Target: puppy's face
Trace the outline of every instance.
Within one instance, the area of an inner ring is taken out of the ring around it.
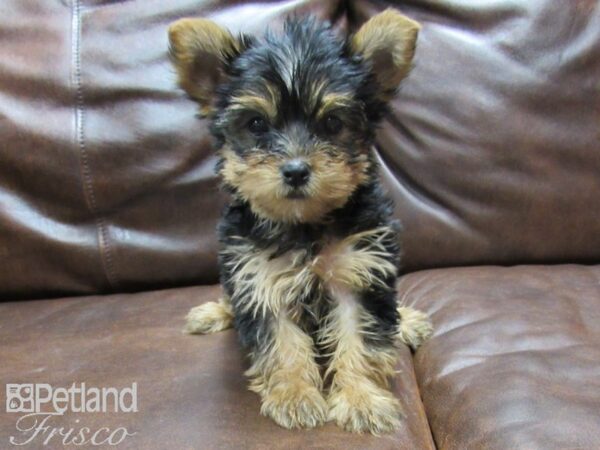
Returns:
[[[170,27],[171,54],[178,72],[180,85],[200,104],[202,113],[211,119],[213,132],[220,148],[219,171],[226,185],[236,196],[249,203],[255,214],[273,221],[291,223],[315,223],[321,221],[330,211],[342,207],[358,187],[369,182],[374,173],[370,151],[375,127],[385,110],[385,105],[410,67],[419,27],[416,23],[390,10],[376,16],[366,23],[351,40],[343,40],[336,36],[329,26],[310,19],[287,21],[282,34],[268,34],[262,39],[236,38],[213,22],[203,19],[183,19]]]

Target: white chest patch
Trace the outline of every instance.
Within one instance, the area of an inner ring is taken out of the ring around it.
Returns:
[[[383,243],[385,239],[389,239],[391,233],[395,235],[394,231],[388,227],[382,227],[376,229],[352,235],[342,240],[335,240],[328,243],[313,261],[311,270],[323,281],[325,285],[343,287],[353,292],[359,292],[374,284],[384,284],[384,279],[391,275],[396,276],[397,269],[390,257]]]
[[[272,259],[273,249],[258,251],[251,244],[243,242],[224,251],[233,256],[229,267],[233,273],[234,295],[245,298],[244,308],[255,315],[264,315],[269,311],[277,315],[282,309],[287,309],[301,298],[308,296],[319,283],[341,304],[355,303],[355,294],[374,284],[383,284],[385,279],[391,275],[395,276],[397,270],[385,248],[384,243],[394,231],[388,227],[383,227],[352,235],[342,240],[332,240],[326,244],[320,253],[310,261],[306,261],[306,251],[291,251]]]
[[[265,315],[268,311],[277,315],[282,308],[286,308],[294,303],[296,299],[301,298],[309,294],[317,280],[307,265],[301,264],[304,257],[304,251],[288,252],[276,258],[271,257],[273,249],[258,251],[250,244],[242,244],[238,246],[229,247],[226,251],[233,255],[231,266],[234,289],[234,295],[244,299],[243,308],[255,316]]]

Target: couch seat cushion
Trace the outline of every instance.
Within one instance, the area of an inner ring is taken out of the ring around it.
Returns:
[[[214,286],[170,290],[133,294],[0,303],[0,389],[7,383],[47,383],[55,387],[69,387],[73,384],[85,382],[87,386],[124,388],[137,382],[138,413],[84,413],[66,412],[63,416],[51,417],[50,426],[80,429],[85,426],[91,429],[124,427],[135,436],[127,437],[117,448],[148,449],[319,449],[433,449],[433,444],[414,376],[411,354],[403,348],[394,389],[404,406],[406,417],[400,430],[393,435],[377,437],[347,433],[332,424],[311,431],[288,431],[259,415],[259,398],[247,390],[243,374],[246,364],[233,330],[207,336],[191,336],[182,333],[183,319],[189,308],[205,301],[216,299],[220,294],[219,288]],[[22,414],[1,409],[0,416],[0,448],[8,448],[11,435],[23,443],[32,433],[19,434],[16,429],[16,421]],[[27,448],[62,448],[61,440],[53,438],[49,446],[42,446],[45,436],[36,438]]]
[[[436,329],[434,337],[420,349],[415,358],[415,368],[437,449],[522,449],[535,450],[600,448],[600,266],[560,266],[482,267],[425,271],[405,276],[399,284],[402,301],[427,310],[432,314]]]

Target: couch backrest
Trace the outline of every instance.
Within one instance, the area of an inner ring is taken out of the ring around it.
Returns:
[[[235,30],[261,30],[290,13],[310,11],[351,31],[386,4],[379,1],[276,1],[270,3],[142,0],[123,2],[100,1],[4,0],[0,25],[0,298],[103,292],[217,281],[214,227],[224,200],[213,173],[214,157],[205,123],[195,118],[195,106],[177,90],[167,55],[166,27],[177,17],[207,15]],[[477,6],[456,0],[393,3],[423,24],[414,70],[404,84],[389,119],[379,132],[378,145],[384,177],[404,224],[404,270],[460,264],[595,261],[600,257],[600,6],[598,1],[557,2],[552,0],[483,2]]]
[[[394,114],[379,134],[379,144],[387,178],[406,228],[404,239],[407,269],[446,265],[588,262],[600,262],[600,2],[596,0],[571,1],[535,0],[478,2],[427,0],[407,3],[403,10],[424,24],[418,48],[415,68],[394,105]],[[358,6],[356,15],[359,19],[372,14],[371,8]]]

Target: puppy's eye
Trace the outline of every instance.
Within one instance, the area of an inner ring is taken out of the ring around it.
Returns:
[[[268,131],[268,125],[266,121],[261,117],[257,116],[250,119],[247,124],[247,127],[250,132],[256,135],[262,134]]]
[[[325,119],[324,123],[326,132],[331,135],[336,135],[341,131],[343,127],[343,123],[340,118],[335,115],[328,115]]]

